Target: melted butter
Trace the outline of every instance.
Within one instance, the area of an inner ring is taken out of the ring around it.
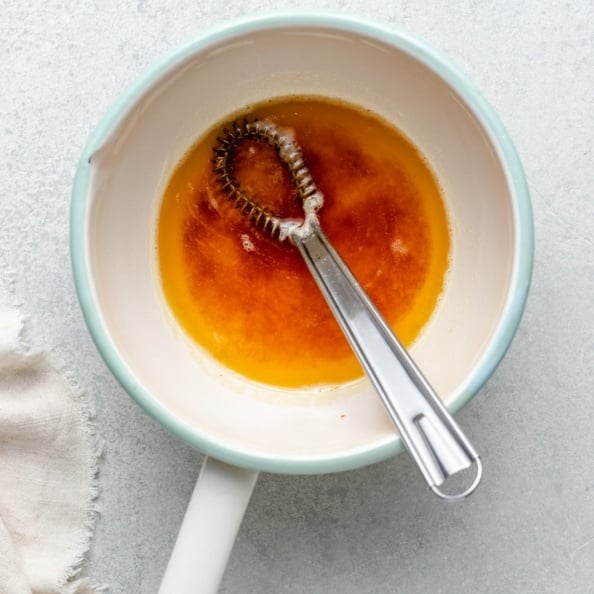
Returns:
[[[293,387],[317,384],[333,384],[356,379],[363,373],[296,248],[288,242],[280,243],[257,230],[220,192],[211,169],[212,149],[221,130],[219,126],[194,146],[183,158],[165,190],[159,218],[157,245],[162,284],[166,299],[182,327],[196,342],[227,367],[254,380],[280,386]],[[374,116],[348,105],[314,98],[292,98],[270,102],[241,115],[256,116],[293,129],[311,173],[325,200],[318,216],[325,233],[402,342],[409,347],[431,316],[442,290],[449,259],[450,241],[447,217],[438,183],[421,154],[398,130]],[[245,140],[238,151],[234,170],[244,192],[254,196],[261,205],[286,218],[303,216],[286,170],[269,146]]]

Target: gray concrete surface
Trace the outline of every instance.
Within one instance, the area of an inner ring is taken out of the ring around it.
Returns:
[[[48,0],[43,3],[4,0],[0,8],[0,248],[16,275],[16,289],[46,342],[74,374],[96,406],[98,426],[106,442],[101,472],[101,514],[85,573],[109,584],[114,594],[155,593],[202,458],[151,421],[129,399],[109,373],[88,337],[75,295],[69,266],[68,223],[71,182],[82,146],[106,109],[145,66],[183,40],[226,18],[274,7],[334,7],[380,19],[423,37],[450,56],[476,84],[504,121],[523,160],[532,192],[537,242],[532,290],[523,322],[507,357],[479,395],[458,416],[484,457],[485,479],[479,491],[463,505],[445,505],[426,494],[410,461],[404,455],[365,469],[337,475],[296,477],[265,475],[258,482],[221,588],[222,593],[503,593],[594,593],[594,430],[593,330],[594,260],[594,4],[589,0],[568,3],[548,0],[485,2],[477,0],[428,1],[330,0],[324,2],[277,0],[90,2]]]

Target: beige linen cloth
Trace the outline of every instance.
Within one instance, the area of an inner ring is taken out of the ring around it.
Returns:
[[[106,590],[87,579],[81,579],[79,575],[94,527],[97,490],[97,463],[100,445],[90,422],[90,415],[76,386],[52,365],[45,354],[32,349],[23,335],[27,325],[12,294],[0,260],[0,594],[87,594]]]

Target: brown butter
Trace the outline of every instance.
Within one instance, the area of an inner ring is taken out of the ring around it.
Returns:
[[[221,130],[218,126],[185,155],[171,178],[164,195],[158,225],[158,257],[164,293],[174,314],[187,333],[224,365],[249,378],[274,385],[295,386],[344,382],[363,374],[330,311],[294,246],[276,241],[258,230],[229,202],[218,187],[211,167],[212,149]],[[267,119],[293,130],[315,182],[326,200],[319,214],[323,230],[401,340],[410,346],[430,317],[442,291],[449,260],[450,242],[447,216],[437,180],[421,154],[397,129],[363,110],[337,102],[313,98],[292,98],[273,101],[242,114]],[[299,216],[301,211],[287,173],[270,147],[252,141],[243,143],[237,155],[235,172],[243,190],[280,216]]]

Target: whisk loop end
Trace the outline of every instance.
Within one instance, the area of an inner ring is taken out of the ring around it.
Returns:
[[[282,130],[270,122],[245,119],[241,122],[234,121],[229,128],[223,129],[223,135],[217,138],[218,144],[214,148],[213,168],[221,189],[242,213],[259,228],[282,241],[293,236],[305,237],[312,232],[312,221],[317,219],[316,213],[322,207],[324,200],[303,160],[302,151],[289,130]],[[286,165],[291,176],[292,183],[303,205],[304,219],[290,219],[277,216],[257,203],[243,192],[235,176],[233,166],[235,150],[240,143],[249,139],[256,139],[273,147],[278,154],[281,161]]]

